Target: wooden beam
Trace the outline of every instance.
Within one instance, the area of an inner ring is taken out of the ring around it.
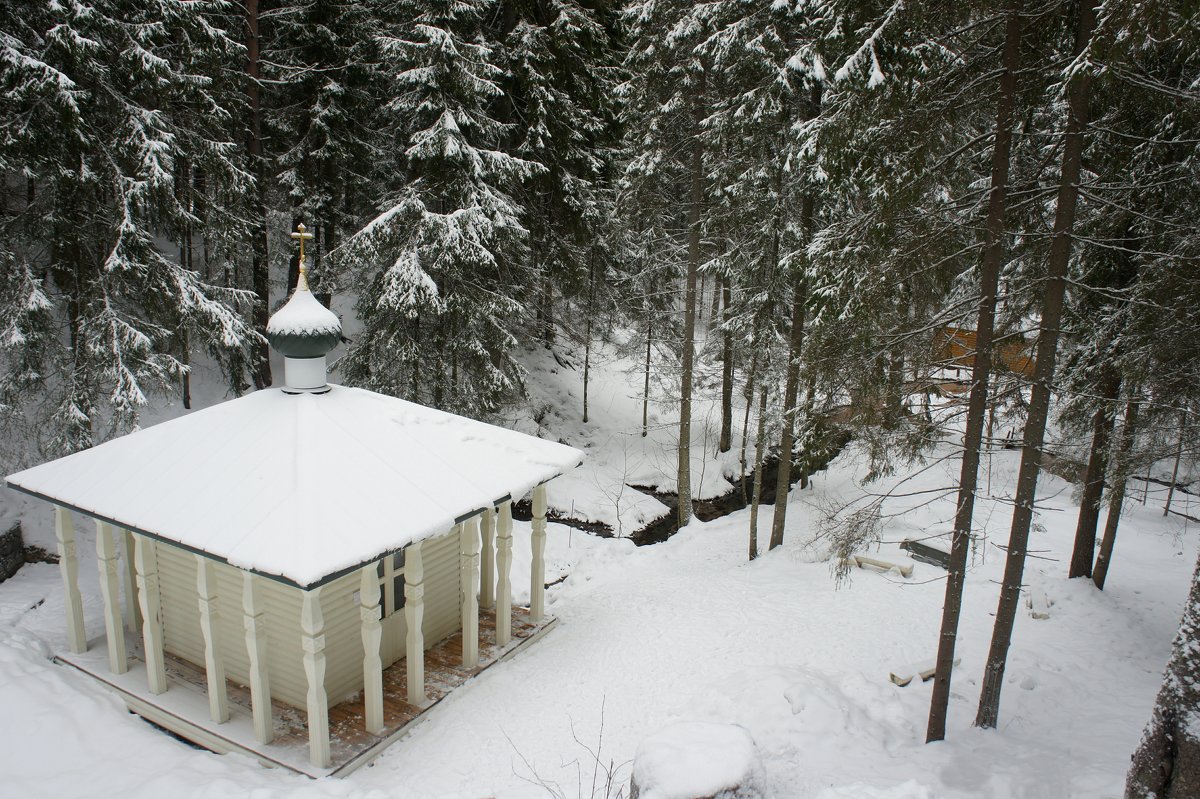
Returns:
[[[421,542],[417,542],[405,548],[405,605],[404,609],[407,633],[406,642],[407,697],[409,704],[420,705],[426,701],[424,670],[424,662],[425,656],[423,630],[424,602],[424,572]]]
[[[462,662],[464,667],[472,669],[479,665],[479,611],[478,600],[480,545],[479,521],[477,515],[465,521],[460,527],[460,577],[462,644]]]
[[[497,551],[496,626],[496,645],[501,646],[507,645],[511,639],[512,621],[511,600],[512,526],[512,501],[505,501],[499,508],[496,543]]]
[[[496,514],[494,509],[488,508],[482,515],[480,526],[481,536],[480,585],[480,607],[491,610],[495,605],[495,566],[494,537]]]
[[[120,602],[120,578],[118,572],[117,547],[114,537],[115,530],[112,525],[96,519],[96,533],[97,559],[104,610],[104,614],[110,671],[114,674],[122,674],[128,671],[128,657],[126,648]]]
[[[545,483],[534,488],[532,496],[531,541],[532,554],[529,616],[533,623],[541,621],[545,614],[545,556],[547,500]]]
[[[273,739],[273,719],[267,660],[267,630],[262,604],[255,584],[257,579],[252,573],[243,570],[243,615],[249,664],[249,675],[253,721],[256,739],[261,743],[270,743]]]
[[[124,619],[127,630],[134,635],[140,635],[142,626],[142,619],[137,596],[136,573],[134,562],[134,550],[135,546],[132,532],[123,528],[117,528],[118,532],[120,549],[120,558],[123,564],[124,606]]]
[[[303,651],[303,660],[308,686],[306,701],[309,741],[310,763],[321,768],[328,768],[331,762],[328,697],[325,686],[326,660],[325,653],[325,626],[320,601],[321,587],[303,592],[300,621],[301,643]]]
[[[82,601],[78,585],[78,561],[74,527],[71,512],[64,508],[55,506],[55,527],[61,579],[63,583],[67,626],[68,644],[70,651],[77,654],[87,651],[87,644],[83,621]]]
[[[157,695],[167,691],[164,654],[160,587],[157,568],[156,541],[138,534],[135,538],[135,561],[140,609],[143,620],[142,631],[148,686],[151,693]]]
[[[382,638],[380,585],[375,563],[370,563],[361,569],[360,602],[361,634],[364,650],[363,670],[364,688],[364,725],[367,732],[378,734],[384,730],[383,693],[383,670],[380,650]]]
[[[228,721],[230,717],[224,664],[219,639],[220,621],[215,564],[211,559],[196,554],[196,580],[201,629],[205,645],[205,663],[207,690],[211,718],[219,724]]]

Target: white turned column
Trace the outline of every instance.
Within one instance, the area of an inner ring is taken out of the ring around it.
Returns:
[[[379,734],[384,730],[382,671],[380,651],[382,638],[380,585],[375,563],[370,563],[361,569],[360,602],[361,634],[364,650],[363,664],[365,728],[368,733]]]
[[[120,549],[120,557],[123,564],[123,578],[125,598],[124,611],[124,619],[127,630],[136,635],[141,635],[141,615],[137,597],[136,578],[136,570],[134,564],[134,545],[133,533],[126,529],[118,528],[117,533]]]
[[[229,720],[229,711],[224,663],[219,640],[220,619],[215,565],[211,559],[196,554],[196,581],[201,629],[205,645],[205,663],[208,695],[211,718],[219,724]]]
[[[483,513],[480,524],[481,534],[481,557],[480,564],[481,568],[480,585],[480,607],[491,610],[495,605],[495,556],[494,537],[496,516],[494,508],[488,508]]]
[[[476,668],[479,662],[479,615],[478,598],[480,547],[479,518],[475,516],[465,521],[460,528],[460,571],[462,650],[462,662],[465,668]]]
[[[407,700],[410,704],[419,705],[425,702],[423,617],[424,613],[424,573],[421,543],[417,542],[408,546],[405,550],[405,605],[404,609],[407,634],[406,643]]]
[[[161,602],[155,541],[141,535],[135,535],[135,561],[140,609],[143,618],[142,633],[148,684],[150,692],[157,695],[167,691],[163,645]]]
[[[273,715],[267,663],[267,632],[265,618],[254,575],[249,572],[243,572],[243,615],[249,666],[249,675],[253,721],[256,739],[263,744],[273,740]]]
[[[325,687],[326,660],[325,653],[324,621],[320,603],[321,587],[304,592],[300,620],[303,661],[308,685],[307,698],[310,762],[315,766],[324,768],[330,765],[330,753],[328,699]]]
[[[55,507],[55,526],[61,578],[63,583],[68,639],[68,645],[72,653],[82,653],[88,650],[83,621],[82,601],[78,585],[78,563],[74,527],[71,512],[63,507]]]
[[[546,488],[544,484],[534,488],[532,495],[531,542],[532,554],[529,616],[532,622],[539,622],[545,615],[545,567],[546,517],[547,507]]]
[[[496,542],[497,558],[496,617],[496,642],[498,646],[505,646],[511,639],[511,625],[512,619],[511,596],[512,530],[512,501],[506,501],[499,507]]]
[[[112,525],[96,519],[96,531],[97,558],[103,603],[110,671],[115,674],[124,674],[128,669],[128,659],[125,643],[123,622],[121,617],[119,564],[117,558],[117,547],[114,537],[115,530]]]

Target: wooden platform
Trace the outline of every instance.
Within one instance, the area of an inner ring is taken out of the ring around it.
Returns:
[[[536,625],[530,622],[526,608],[513,608],[512,639],[504,648],[495,646],[495,616],[492,610],[480,609],[480,666],[471,670],[461,666],[462,636],[457,632],[425,652],[426,702],[419,706],[408,704],[405,660],[401,660],[383,671],[385,731],[377,736],[364,730],[364,707],[361,695],[330,708],[331,767],[325,770],[309,764],[306,711],[273,701],[274,741],[264,745],[254,738],[249,689],[227,679],[231,720],[219,725],[210,719],[204,669],[172,656],[167,656],[168,691],[157,696],[149,693],[140,637],[127,635],[130,658],[129,671],[117,676],[109,671],[105,638],[92,639],[86,654],[59,653],[55,660],[78,669],[121,695],[131,711],[185,738],[217,753],[238,752],[254,757],[266,765],[282,767],[312,777],[348,774],[369,762],[423,719],[445,696],[491,666],[506,659],[547,632],[556,620],[549,616]]]

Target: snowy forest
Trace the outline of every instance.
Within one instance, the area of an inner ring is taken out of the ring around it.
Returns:
[[[789,495],[850,440],[865,459],[864,481],[893,487],[820,520],[829,551],[842,558],[879,542],[888,501],[910,489],[893,478],[951,458],[954,511],[925,741],[946,739],[961,609],[988,449],[1007,446],[1018,460],[1002,548],[1003,569],[979,691],[974,726],[1003,727],[1002,684],[1036,535],[1039,479],[1078,466],[1068,576],[1104,589],[1128,492],[1187,485],[1200,449],[1200,10],[1177,0],[972,1],[834,0],[3,0],[0,4],[0,420],[7,473],[138,430],[145,410],[167,400],[191,407],[194,363],[215,364],[227,397],[275,385],[265,325],[300,275],[290,232],[301,222],[311,231],[309,283],[327,305],[336,297],[349,318],[333,379],[483,420],[504,419],[531,404],[529,352],[547,352],[582,379],[581,423],[589,424],[589,379],[606,357],[627,363],[643,414],[633,439],[653,428],[652,402],[672,408],[674,528],[686,528],[703,493],[692,447],[722,453],[765,546],[752,533],[743,560],[784,545]],[[1200,571],[1196,572],[1161,691],[1126,785],[1127,797],[1190,797],[1200,784]],[[713,440],[695,443],[693,401],[704,395],[719,409]]]

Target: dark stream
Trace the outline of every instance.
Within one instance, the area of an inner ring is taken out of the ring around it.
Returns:
[[[628,537],[639,546],[663,542],[678,532],[677,513],[679,500],[676,492],[661,492],[650,486],[629,485],[633,488],[657,499],[670,509],[667,514],[652,521]],[[723,517],[748,506],[748,498],[753,494],[753,472],[737,481],[727,493],[712,498],[693,501],[693,513],[699,520],[707,522]],[[831,432],[826,445],[818,452],[807,456],[807,471],[802,462],[793,463],[789,485],[794,486],[802,480],[826,469],[828,465],[849,443],[850,435],[843,431]],[[764,505],[774,505],[778,478],[779,458],[772,457],[764,460],[760,502]],[[610,526],[601,522],[589,522],[562,516],[550,510],[547,519],[603,537],[614,537],[614,532]],[[524,500],[513,505],[513,519],[527,521],[531,518],[531,502]]]

